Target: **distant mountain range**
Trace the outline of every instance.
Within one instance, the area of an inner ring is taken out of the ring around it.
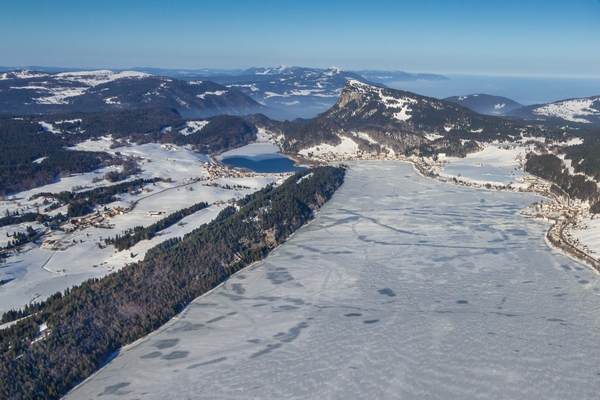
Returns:
[[[259,112],[267,112],[266,108],[242,93],[210,81],[186,81],[134,71],[115,72],[106,70],[53,73],[25,70],[17,70],[0,73],[0,110],[4,113],[21,114],[105,111],[137,108],[160,107],[175,107],[182,115],[192,117],[205,117],[221,114],[244,115]]]
[[[175,107],[183,115],[202,117],[223,113],[238,115],[261,112],[278,119],[309,118],[326,110],[334,104],[346,82],[351,79],[369,83],[371,78],[377,79],[373,82],[425,79],[439,80],[448,79],[442,76],[430,74],[412,74],[400,71],[371,71],[349,72],[333,67],[326,69],[281,66],[272,68],[252,68],[245,70],[223,70],[211,69],[183,70],[148,68],[135,68],[130,71],[93,71],[71,70],[57,73],[58,68],[42,68],[34,70],[16,70],[0,73],[0,107],[4,113],[40,113],[74,111],[91,111],[145,107]],[[250,97],[254,102],[240,94]]]
[[[424,79],[443,82],[447,77],[431,74],[413,74],[400,71],[383,71],[369,70],[350,72],[333,67],[326,69],[281,66],[273,68],[251,68],[247,70],[219,70],[215,69],[181,70],[138,68],[134,71],[83,71],[51,72],[36,70],[12,70],[0,73],[0,113],[18,114],[103,111],[151,107],[174,107],[182,116],[200,118],[221,114],[242,115],[261,113],[275,119],[309,118],[326,111],[336,103],[346,83],[352,81],[380,87],[386,86],[378,82],[394,82]],[[480,114],[496,116],[509,116],[557,124],[580,125],[600,124],[600,96],[578,99],[571,99],[530,106],[524,106],[508,98],[480,93],[446,98],[444,100],[464,106]],[[174,76],[153,75],[149,71],[158,74],[169,74]]]

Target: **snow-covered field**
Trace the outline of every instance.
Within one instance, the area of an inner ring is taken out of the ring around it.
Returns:
[[[19,308],[32,301],[40,301],[57,292],[78,284],[90,278],[101,277],[124,266],[128,263],[143,259],[147,250],[159,243],[173,237],[180,237],[214,218],[221,210],[224,203],[231,199],[238,199],[278,180],[276,176],[261,176],[233,178],[220,178],[196,181],[195,178],[208,179],[209,175],[204,164],[208,157],[174,145],[147,144],[139,146],[123,147],[109,150],[111,138],[105,138],[99,141],[88,141],[75,148],[83,150],[101,150],[140,157],[139,164],[143,171],[138,177],[149,178],[156,177],[171,178],[171,183],[161,182],[146,185],[145,191],[139,194],[126,194],[119,196],[119,201],[106,205],[112,208],[120,207],[127,208],[133,201],[137,202],[133,211],[107,219],[106,224],[114,225],[112,229],[91,227],[70,233],[56,231],[47,233],[36,245],[28,245],[16,256],[8,257],[6,264],[0,265],[0,279],[6,283],[0,286],[0,314],[14,308]],[[129,250],[118,252],[111,246],[105,246],[104,239],[113,237],[137,226],[148,226],[170,214],[199,202],[218,203],[185,218],[178,224],[162,232],[151,240],[140,242]],[[69,191],[78,186],[89,188],[108,184],[104,179],[92,184],[92,178],[100,178],[113,168],[104,168],[99,171],[61,179],[55,183],[17,194],[15,199],[0,202],[0,212],[20,210],[35,212],[35,204],[40,198],[32,199],[33,195],[42,192],[56,193],[65,190]],[[0,227],[0,246],[5,246],[15,232],[25,232],[28,225],[39,232],[44,226],[34,223],[26,223],[16,226]],[[241,185],[245,189],[226,189],[216,186],[204,186],[208,183],[220,185]],[[67,212],[66,206],[49,213]]]
[[[455,177],[466,182],[479,184],[506,185],[511,184],[515,187],[519,187],[519,179],[526,175],[519,169],[518,158],[525,160],[526,148],[517,143],[493,143],[487,145],[483,150],[478,152],[469,154],[465,158],[449,157],[440,157],[440,161],[445,162],[444,169],[439,172],[440,176],[449,177]]]
[[[600,328],[600,280],[598,274],[549,248],[544,241],[545,223],[521,217],[518,212],[538,198],[532,195],[455,186],[418,176],[409,164],[393,162],[352,163],[345,183],[311,223],[274,252],[266,260],[238,273],[212,292],[194,301],[187,309],[159,331],[122,350],[112,362],[66,397],[74,399],[193,398],[221,399],[272,398],[542,399],[597,398],[599,390]]]

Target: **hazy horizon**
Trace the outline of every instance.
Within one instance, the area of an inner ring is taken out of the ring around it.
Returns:
[[[140,4],[110,0],[81,2],[28,0],[6,0],[0,18],[0,35],[6,39],[0,42],[0,65],[64,66],[70,68],[128,69],[137,66],[156,68],[185,69],[208,68],[245,69],[254,66],[303,65],[324,68],[334,65],[345,70],[371,69],[454,74],[541,76],[600,77],[597,67],[600,63],[596,42],[600,29],[600,2],[596,0],[567,3],[558,1],[534,2],[507,1],[499,3],[470,0],[454,3],[432,0],[419,2],[376,0],[368,4],[357,1],[344,2],[343,8],[334,1],[276,2],[272,1],[246,2],[235,0],[224,2],[201,2],[182,0],[168,3],[152,0]]]

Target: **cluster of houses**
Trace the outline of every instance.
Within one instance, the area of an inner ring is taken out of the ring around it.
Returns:
[[[118,215],[123,215],[131,211],[131,208],[125,208],[118,206],[116,207],[105,207],[101,210],[97,210],[85,216],[71,219],[71,225],[64,228],[65,232],[70,233],[79,230],[91,227],[111,229],[114,225],[109,223],[108,218],[114,217]]]

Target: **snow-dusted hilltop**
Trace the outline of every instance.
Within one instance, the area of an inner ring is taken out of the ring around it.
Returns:
[[[519,117],[531,119],[544,120],[556,123],[569,124],[577,123],[578,124],[600,124],[600,96],[592,96],[594,97],[569,99],[546,104],[529,106],[516,110],[509,114]]]
[[[225,113],[232,114],[246,114],[265,110],[263,107],[250,98],[237,91],[209,81],[184,81],[172,78],[158,76],[136,71],[121,71],[117,72],[106,70],[56,73],[52,74],[34,71],[16,70],[0,74],[0,110],[5,113],[24,114],[81,111],[99,111],[148,107],[171,107],[186,115],[201,117]]]
[[[308,155],[331,151],[351,152],[356,153],[360,151],[372,152],[432,154],[440,152],[449,154],[462,155],[475,150],[478,146],[471,140],[486,141],[520,138],[523,133],[533,134],[537,127],[526,127],[521,123],[496,117],[478,114],[457,104],[404,91],[375,86],[356,80],[349,80],[344,87],[336,103],[324,113],[305,123],[279,123],[261,118],[254,118],[253,123],[259,126],[268,128],[283,135],[282,146],[284,150]]]

